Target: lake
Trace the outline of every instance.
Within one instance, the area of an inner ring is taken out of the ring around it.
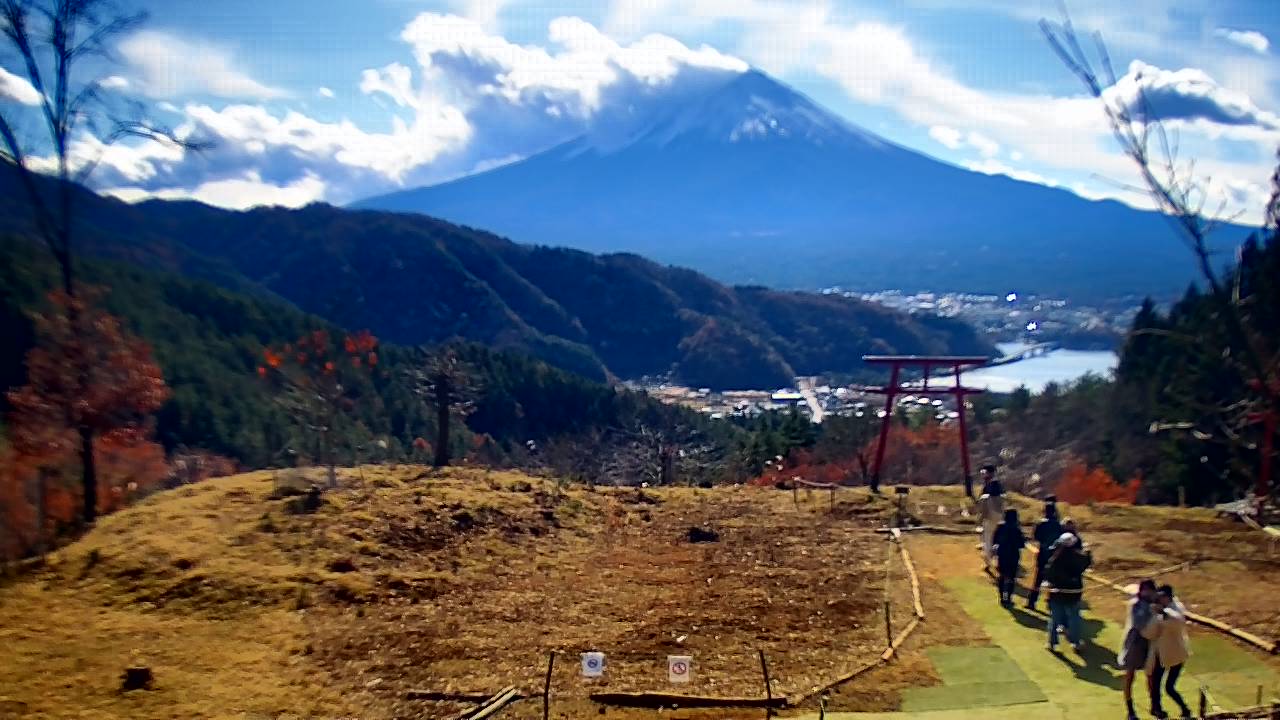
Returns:
[[[1090,351],[1056,350],[1044,355],[1004,365],[963,373],[963,380],[966,386],[981,388],[994,392],[1010,392],[1021,386],[1025,386],[1034,393],[1039,393],[1049,382],[1066,383],[1076,380],[1090,373],[1108,377],[1118,364],[1118,354],[1108,351]],[[998,343],[997,348],[1005,355],[1014,354],[1029,346],[1024,343]]]

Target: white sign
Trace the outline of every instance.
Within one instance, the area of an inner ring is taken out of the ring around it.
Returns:
[[[668,668],[669,682],[676,683],[690,683],[692,666],[692,656],[668,656]]]
[[[581,665],[583,677],[591,678],[603,676],[605,664],[605,657],[604,653],[598,652],[587,652],[581,654]]]

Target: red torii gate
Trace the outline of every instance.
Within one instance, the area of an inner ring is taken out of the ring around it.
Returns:
[[[879,493],[880,474],[891,424],[894,399],[897,395],[953,396],[956,402],[959,422],[959,436],[966,492],[972,495],[972,478],[966,426],[965,403],[966,396],[985,392],[981,389],[964,387],[961,383],[961,373],[964,368],[985,365],[990,358],[977,356],[874,356],[863,356],[864,361],[872,365],[891,365],[890,382],[885,386],[868,386],[861,388],[864,392],[886,395],[886,402],[871,477],[871,490]],[[929,388],[930,371],[935,368],[946,369],[946,374],[954,376],[955,386],[947,388]],[[900,379],[902,367],[921,368],[923,372],[923,384],[919,387],[904,385]]]

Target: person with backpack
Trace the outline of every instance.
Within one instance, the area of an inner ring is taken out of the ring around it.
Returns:
[[[1026,543],[1018,518],[1017,510],[1011,508],[1005,511],[1003,522],[995,528],[993,539],[993,548],[997,561],[997,582],[1001,606],[1009,607],[1013,606],[1013,598],[1016,588],[1016,580],[1020,565],[1020,554]]]
[[[1043,518],[1037,524],[1033,531],[1033,536],[1038,548],[1035,560],[1035,569],[1034,578],[1028,597],[1026,607],[1031,610],[1035,610],[1040,594],[1040,588],[1044,578],[1044,570],[1050,556],[1050,549],[1053,543],[1064,531],[1058,515],[1055,497],[1051,496],[1045,501]]]
[[[1151,616],[1140,634],[1151,643],[1147,666],[1150,676],[1151,710],[1155,717],[1163,720],[1169,716],[1163,709],[1161,698],[1161,683],[1168,672],[1164,690],[1178,706],[1183,718],[1192,718],[1192,711],[1178,692],[1176,686],[1184,664],[1190,655],[1189,640],[1186,629],[1187,619],[1187,609],[1175,598],[1172,586],[1164,584],[1157,589],[1154,597]]]
[[[1156,594],[1156,586],[1153,580],[1145,579],[1139,582],[1136,594],[1129,602],[1126,622],[1122,635],[1122,642],[1117,657],[1116,666],[1124,671],[1123,692],[1129,720],[1137,720],[1132,697],[1132,688],[1138,671],[1147,669],[1150,655],[1149,624],[1153,617],[1153,604]]]
[[[1055,653],[1060,628],[1065,629],[1068,642],[1078,651],[1083,648],[1080,609],[1084,586],[1083,575],[1091,563],[1091,557],[1080,545],[1079,537],[1065,531],[1053,544],[1045,572],[1049,607],[1048,636],[1048,649]]]

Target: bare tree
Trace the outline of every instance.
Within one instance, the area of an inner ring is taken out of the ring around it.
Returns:
[[[14,60],[33,93],[24,102],[0,104],[0,162],[15,171],[28,199],[35,231],[51,252],[58,266],[62,290],[69,299],[76,300],[78,291],[75,275],[75,183],[84,182],[97,166],[106,147],[122,139],[132,137],[191,145],[176,138],[172,132],[142,120],[137,106],[104,94],[102,80],[81,78],[81,64],[94,58],[111,60],[110,42],[138,25],[144,16],[118,13],[109,0],[0,0],[0,60]],[[88,499],[96,488],[96,473],[92,446],[93,430],[83,424],[78,428],[82,461],[82,484]],[[76,156],[81,135],[97,138],[95,155]],[[82,324],[75,301],[67,304],[73,328]],[[96,511],[86,499],[83,521],[93,523]],[[57,182],[51,185],[39,175],[51,173]],[[36,129],[29,136],[21,131],[32,124]],[[79,379],[86,386],[88,378]]]
[[[1223,216],[1225,202],[1207,214],[1206,205],[1210,200],[1208,179],[1196,176],[1194,163],[1179,161],[1177,137],[1159,116],[1139,84],[1135,98],[1124,98],[1106,91],[1118,83],[1108,52],[1099,33],[1093,35],[1096,61],[1084,49],[1064,7],[1062,21],[1041,20],[1040,27],[1054,53],[1103,107],[1111,132],[1124,154],[1132,160],[1153,203],[1173,224],[1180,239],[1188,246],[1225,331],[1226,347],[1206,348],[1200,338],[1186,338],[1204,350],[1207,362],[1217,371],[1232,372],[1253,395],[1236,401],[1224,397],[1218,407],[1200,409],[1214,417],[1213,435],[1230,445],[1257,449],[1244,440],[1244,430],[1262,416],[1280,414],[1280,354],[1266,328],[1252,321],[1250,298],[1241,296],[1239,282],[1233,283],[1216,267],[1211,235],[1219,225],[1237,218]],[[1273,177],[1273,191],[1265,211],[1265,227],[1275,233],[1280,222],[1280,168]],[[1263,441],[1263,455],[1270,443]],[[1264,467],[1271,458],[1263,457]]]
[[[476,393],[475,374],[454,348],[446,347],[434,352],[420,351],[421,362],[415,367],[408,370],[410,380],[416,393],[435,413],[437,437],[434,446],[433,467],[447,467],[452,462],[451,439],[454,418],[464,418],[472,410]]]

